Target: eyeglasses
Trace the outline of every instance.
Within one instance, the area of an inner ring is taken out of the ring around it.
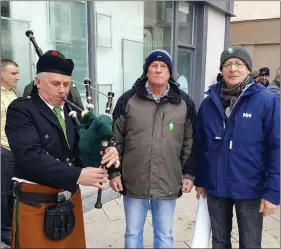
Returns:
[[[223,65],[223,68],[228,69],[232,68],[233,64],[235,67],[235,68],[239,69],[243,67],[244,65],[245,67],[245,63],[235,62],[237,63],[228,63]]]

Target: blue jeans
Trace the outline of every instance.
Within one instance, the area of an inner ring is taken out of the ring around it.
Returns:
[[[261,248],[262,230],[263,222],[263,218],[262,213],[259,212],[260,203],[260,199],[246,200],[234,200],[226,198],[219,198],[208,196],[207,199],[209,213],[211,222],[212,234],[212,242],[213,248],[232,248],[231,241],[232,222],[233,214],[233,206],[235,206],[238,226],[239,234],[239,249],[250,248],[254,248],[256,249]]]
[[[152,220],[154,239],[153,248],[173,248],[173,237],[172,233],[174,212],[175,210],[176,200],[160,200],[138,199],[133,198],[125,196],[123,198],[126,221],[125,248],[144,248],[143,241],[143,234],[144,226],[150,202],[151,206]]]

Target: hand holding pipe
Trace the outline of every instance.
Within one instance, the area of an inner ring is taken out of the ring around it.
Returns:
[[[113,92],[108,92],[108,100],[106,104],[106,111],[105,109],[106,114],[110,114],[112,109],[112,105],[114,94]],[[106,150],[109,146],[109,142],[110,138],[108,137],[102,137],[101,139],[101,143],[103,151],[104,154]],[[102,194],[102,189],[99,189],[98,191],[97,200],[95,206],[95,208],[99,209],[102,208],[102,204],[101,200]],[[105,168],[105,165],[101,165],[101,168]],[[101,183],[100,183],[101,185],[103,184]]]

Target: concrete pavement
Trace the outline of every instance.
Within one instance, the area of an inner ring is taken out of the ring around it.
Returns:
[[[124,248],[124,242],[125,220],[122,197],[111,190],[107,184],[105,184],[105,190],[103,194],[102,202],[104,203],[102,209],[95,209],[94,206],[97,196],[97,189],[89,187],[81,187],[82,191],[83,204],[85,228],[87,244],[87,248]],[[190,248],[191,244],[194,225],[196,217],[197,204],[197,200],[195,196],[195,190],[189,194],[184,194],[177,202],[174,220],[174,248]],[[264,224],[262,242],[262,248],[280,248],[280,207],[273,216],[264,218]],[[147,248],[151,248],[153,244],[153,233],[151,217],[151,213],[149,211],[146,221],[144,231],[144,246]],[[239,247],[238,241],[239,237],[238,232],[236,217],[234,212],[232,239],[232,245],[234,249]],[[6,248],[4,244],[1,244],[1,248]],[[211,248],[211,242],[209,247]]]
[[[125,220],[122,197],[110,201],[104,204],[101,210],[93,209],[84,213],[87,248],[124,248],[124,242]],[[174,220],[174,248],[189,248],[191,245],[193,230],[196,217],[197,201],[194,190],[192,193],[183,195],[177,202]],[[280,248],[280,210],[279,208],[273,216],[264,218],[264,225],[262,241],[262,248]],[[150,211],[145,223],[144,234],[144,247],[151,248],[153,244],[152,235],[153,234],[151,216]],[[232,243],[233,248],[239,248],[238,240],[239,238],[236,217],[234,213],[234,218],[233,220],[234,226],[232,234]],[[112,192],[112,190],[108,189],[108,193]]]

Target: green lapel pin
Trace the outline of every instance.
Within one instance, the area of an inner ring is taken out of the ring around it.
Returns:
[[[174,129],[174,126],[172,121],[170,121],[169,124],[168,130],[171,131],[175,130]]]

